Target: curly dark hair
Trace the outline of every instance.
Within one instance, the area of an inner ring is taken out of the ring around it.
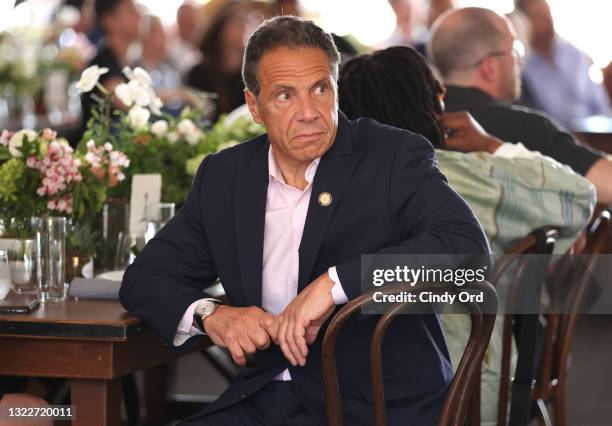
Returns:
[[[350,60],[341,68],[338,87],[340,108],[349,118],[370,117],[384,124],[404,129],[423,135],[436,147],[440,148],[444,146],[444,131],[439,121],[443,108],[442,98],[443,88],[432,72],[425,58],[414,49],[403,46],[395,46],[367,55],[363,55]]]

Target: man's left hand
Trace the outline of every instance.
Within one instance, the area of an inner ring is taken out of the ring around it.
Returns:
[[[308,352],[308,345],[314,342],[323,323],[329,318],[335,306],[331,292],[334,283],[326,272],[311,283],[300,293],[296,297],[274,321],[268,332],[274,341],[281,346],[283,353],[293,366],[299,365],[304,366]]]
[[[445,148],[451,150],[463,152],[485,151],[493,154],[503,143],[501,140],[487,133],[469,112],[463,111],[444,113],[440,120],[440,122],[447,133],[445,141]]]

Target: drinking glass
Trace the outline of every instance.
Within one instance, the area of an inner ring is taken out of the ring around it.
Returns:
[[[67,286],[65,283],[65,258],[66,218],[62,217],[43,217],[37,219],[37,225],[36,242],[38,255],[36,259],[38,275],[39,297],[42,302],[60,302],[65,300],[67,296]]]
[[[145,229],[145,244],[154,237],[157,232],[175,215],[175,203],[154,203],[146,206],[145,215],[145,220],[146,224]]]
[[[0,300],[3,300],[7,295],[10,290],[11,286],[10,270],[7,253],[4,251],[0,251]]]
[[[12,286],[17,293],[23,293],[36,292],[36,245],[34,239],[14,239],[11,242],[7,253]]]

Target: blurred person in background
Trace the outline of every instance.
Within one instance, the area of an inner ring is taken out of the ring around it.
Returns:
[[[186,80],[187,85],[202,91],[215,93],[217,97],[217,115],[228,113],[244,103],[244,85],[242,81],[241,73],[243,54],[247,38],[255,27],[264,19],[269,12],[265,4],[258,2],[230,0],[231,1],[213,0],[207,6],[204,13],[208,15],[208,22],[201,40],[200,47],[203,56],[201,61],[189,71]]]
[[[392,36],[383,43],[384,46],[405,45],[405,46],[412,45],[413,41],[413,24],[414,20],[413,5],[413,0],[389,0],[389,4],[392,8],[396,18],[396,27]]]
[[[168,57],[167,38],[165,29],[159,17],[150,15],[144,17],[143,22],[143,28],[141,41],[142,49],[142,54],[139,63],[143,68],[149,72],[153,87],[156,93],[164,102],[164,109],[171,113],[178,114],[184,103],[188,101],[188,95],[182,84],[180,73],[170,62]]]
[[[444,13],[449,10],[456,7],[455,0],[429,0],[428,23],[428,28],[432,28],[431,27],[436,20],[436,19]]]
[[[455,6],[455,0],[427,0],[427,10],[421,10],[424,6],[415,0],[388,0],[395,14],[396,18],[396,29],[392,36],[379,46],[380,49],[392,46],[412,46],[422,55],[427,56],[426,47],[426,41],[429,36],[429,29],[434,21],[442,14]],[[423,15],[421,19],[419,15]]]
[[[273,2],[273,6],[272,10],[274,15],[286,15],[295,16],[299,17],[303,15],[300,6],[300,2],[297,0],[276,0]]]
[[[177,9],[176,18],[176,32],[169,42],[170,47],[169,52],[172,63],[183,77],[197,64],[201,61],[202,55],[199,49],[199,44],[201,33],[200,24],[202,12],[201,7],[194,4],[187,0]]]
[[[608,114],[610,107],[610,100],[602,85],[594,83],[589,72],[593,64],[591,59],[583,52],[556,33],[550,7],[546,0],[515,0],[515,5],[527,18],[530,24],[530,53],[527,57],[523,72],[524,85],[529,96],[527,105],[545,112],[556,121],[567,128],[572,128],[572,120],[600,114]]]
[[[608,65],[603,71],[603,83],[606,90],[611,100],[612,98],[612,60]]]
[[[98,48],[97,54],[87,66],[97,65],[108,69],[108,72],[101,76],[99,82],[109,92],[113,91],[118,84],[124,82],[125,78],[122,72],[123,68],[129,65],[128,50],[132,44],[139,40],[140,22],[141,16],[133,0],[96,0],[94,5],[96,22],[103,32],[104,36]],[[94,102],[91,95],[100,92],[96,89],[88,93],[83,94],[81,98],[82,108],[82,130],[84,130],[89,119]]]
[[[339,84],[339,107],[351,119],[370,117],[382,123],[424,135],[434,146],[439,167],[453,189],[457,191],[473,210],[483,227],[494,254],[499,255],[536,228],[547,225],[559,228],[560,235],[555,248],[557,253],[563,253],[573,244],[591,216],[595,202],[594,188],[586,179],[552,159],[524,149],[518,154],[505,143],[487,133],[464,111],[444,115],[443,88],[433,75],[424,57],[410,47],[396,46],[351,60],[341,70]],[[481,404],[481,425],[486,426],[497,425],[497,398],[501,374],[502,322],[497,320],[486,357],[483,362]],[[453,366],[456,370],[465,347],[470,329],[470,321],[467,315],[445,315],[440,316]]]
[[[537,151],[573,168],[578,173],[584,176],[595,185],[599,203],[612,203],[612,163],[605,154],[583,145],[543,114],[521,107],[511,105],[520,95],[520,55],[515,46],[515,36],[510,21],[486,8],[465,8],[450,11],[440,17],[434,24],[429,46],[430,56],[441,75],[447,90],[444,99],[447,111],[469,111],[487,132],[507,142],[521,143],[530,150]]]

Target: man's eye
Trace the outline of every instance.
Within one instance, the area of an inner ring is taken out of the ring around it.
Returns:
[[[320,85],[319,87],[318,85],[315,91],[316,94],[324,94],[327,90],[327,86],[325,85]]]
[[[290,99],[290,95],[288,93],[284,92],[281,92],[277,97],[278,100],[283,101],[288,101]]]

